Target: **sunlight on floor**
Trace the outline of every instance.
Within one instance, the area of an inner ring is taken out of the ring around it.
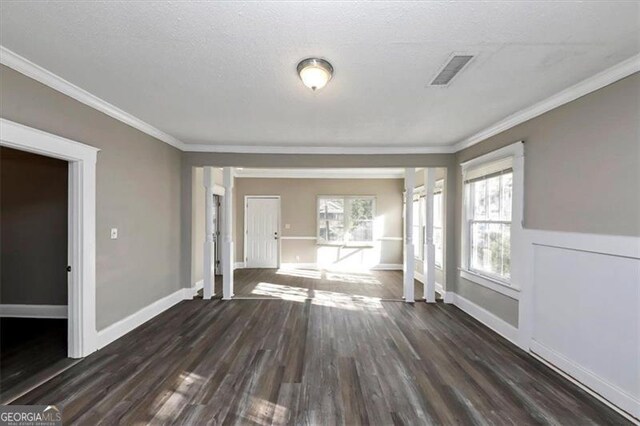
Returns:
[[[294,287],[271,283],[260,282],[253,290],[252,294],[260,296],[269,296],[285,300],[297,301],[302,302],[310,298],[309,289]]]
[[[357,311],[382,308],[381,298],[319,290],[314,290],[277,284],[273,283],[260,282],[252,292],[252,295],[271,297],[289,301],[304,302],[311,299],[312,305],[331,307]]]
[[[357,284],[382,285],[382,283],[372,274],[370,270],[364,269],[344,271],[325,269],[318,270],[310,269],[286,269],[280,268],[276,273],[277,275],[281,275],[293,277],[316,279],[318,280],[323,279],[336,282],[342,282],[348,284]]]
[[[282,424],[286,423],[288,416],[288,409],[285,407],[261,398],[250,397],[250,400],[246,415],[242,416],[251,422],[261,425]]]
[[[280,268],[275,274],[295,277],[315,279],[322,279],[322,272],[318,270],[306,269],[286,269]]]
[[[188,399],[186,396],[192,387],[199,388],[204,384],[205,378],[195,373],[186,371],[181,373],[177,380],[175,389],[167,391],[159,395],[151,406],[151,410],[150,414],[153,414],[153,418],[163,423],[172,418],[175,414],[175,408],[184,404]]]

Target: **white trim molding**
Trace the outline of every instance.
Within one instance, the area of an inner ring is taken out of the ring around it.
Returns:
[[[0,118],[0,145],[64,160],[69,162],[69,184],[68,197],[69,201],[68,240],[68,263],[72,268],[68,275],[68,356],[72,358],[80,358],[88,355],[96,350],[96,163],[99,149]]]
[[[40,66],[19,55],[3,46],[0,46],[0,63],[66,95],[107,115],[170,145],[184,151],[186,146],[183,142],[115,106]]]
[[[489,311],[458,294],[450,292],[446,293],[451,296],[453,304],[494,331],[514,344],[518,345],[518,329]]]
[[[456,152],[455,145],[421,146],[364,146],[360,147],[354,146],[350,147],[332,146],[281,146],[259,145],[245,145],[185,144],[184,150],[188,152],[240,153],[265,154],[332,154],[357,155],[428,154],[451,154]]]
[[[304,168],[288,169],[266,168],[244,168],[242,169],[236,169],[235,176],[238,178],[283,178],[306,179],[401,179],[404,175],[404,169],[400,168]]]
[[[459,272],[461,277],[465,279],[474,283],[490,289],[494,291],[502,294],[512,299],[517,300],[519,299],[520,290],[517,288],[515,288],[488,277],[483,276],[474,272],[461,269]]]
[[[636,55],[623,61],[612,67],[586,79],[546,99],[519,111],[461,141],[454,145],[456,152],[461,151],[480,142],[529,120],[577,99],[588,94],[624,78],[636,72],[640,71],[640,55]]]
[[[415,154],[450,154],[455,153],[530,119],[574,100],[634,73],[640,71],[640,55],[634,56],[612,67],[527,108],[513,114],[477,133],[455,144],[428,146],[354,146],[350,147],[332,146],[286,146],[250,145],[188,144],[77,86],[61,77],[0,45],[0,63],[21,73],[78,101],[110,116],[159,140],[186,152],[242,153],[265,154],[341,154],[364,155]]]
[[[65,319],[68,317],[68,309],[67,305],[43,305],[21,304],[0,304],[0,317],[22,318]]]
[[[148,305],[134,313],[101,330],[97,334],[97,349],[101,349],[116,340],[153,318],[177,304],[186,299],[193,299],[194,287],[191,288],[182,288]]]
[[[245,262],[235,262],[234,265],[234,270],[237,269],[242,269],[246,268],[246,266]]]

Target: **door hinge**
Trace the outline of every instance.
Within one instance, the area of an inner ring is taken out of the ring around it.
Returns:
[[[68,272],[71,272],[72,270],[72,268],[69,264],[66,268],[67,273]]]

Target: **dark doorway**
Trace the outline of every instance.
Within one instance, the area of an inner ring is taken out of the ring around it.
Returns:
[[[64,364],[67,359],[67,274],[66,270],[68,259],[68,162],[4,147],[0,147],[0,313],[0,386],[1,402],[5,403],[11,396],[32,385],[33,380],[38,380],[54,366]]]

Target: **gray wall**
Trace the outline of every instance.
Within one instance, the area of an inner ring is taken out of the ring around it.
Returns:
[[[97,285],[97,329],[102,329],[181,288],[180,259],[181,255],[180,184],[181,152],[174,148],[2,65],[0,69],[0,114],[3,118],[100,148],[97,165]],[[111,241],[109,233],[111,227],[119,228],[119,238]],[[183,282],[188,286],[188,278]]]
[[[68,162],[8,148],[0,147],[0,294],[0,303],[7,304],[52,305],[67,305],[67,248]]]
[[[234,220],[236,259],[241,262],[244,255],[244,197],[248,195],[280,195],[282,236],[315,237],[317,233],[317,195],[372,195],[376,197],[376,218],[383,221],[382,237],[402,237],[402,209],[403,179],[283,179],[237,178],[235,182],[235,205]],[[318,246],[315,240],[281,240],[281,263],[317,263]],[[379,264],[402,264],[402,241],[380,241],[380,250]],[[285,229],[285,224],[289,224],[291,229]],[[363,249],[363,253],[375,250]]]
[[[525,140],[524,228],[532,229],[613,235],[640,236],[640,74],[637,73],[624,79],[499,134],[458,153],[455,160],[458,164],[517,141]],[[517,302],[502,295],[457,277],[456,292],[487,309],[512,324],[517,325]],[[457,225],[461,219],[462,197],[461,170],[458,166],[455,211]],[[460,225],[456,229],[456,264],[460,266]]]

